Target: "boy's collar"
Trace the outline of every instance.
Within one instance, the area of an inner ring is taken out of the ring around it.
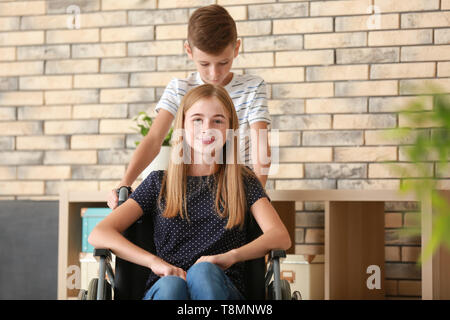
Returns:
[[[197,70],[195,73],[196,80],[198,81],[199,85],[202,85],[206,83],[201,79],[201,78],[200,74]]]
[[[232,77],[228,84],[223,87],[227,90],[229,90],[230,89],[233,82],[234,82],[236,74],[233,72],[231,72],[233,76]],[[199,72],[197,71],[196,70],[195,75],[196,79],[200,85],[206,84],[205,83],[202,79]]]

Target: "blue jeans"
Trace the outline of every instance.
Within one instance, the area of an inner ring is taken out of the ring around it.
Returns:
[[[146,300],[232,300],[240,300],[245,299],[221,268],[214,264],[207,262],[202,262],[193,265],[187,272],[186,281],[178,276],[165,276],[156,281],[150,289],[146,293],[143,299]]]

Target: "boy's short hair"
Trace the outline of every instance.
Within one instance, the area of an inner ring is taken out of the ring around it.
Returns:
[[[225,48],[231,44],[235,44],[237,40],[237,31],[235,22],[226,9],[219,5],[214,4],[200,8],[193,12],[189,20],[188,27],[188,42],[191,48],[196,47],[202,51],[211,54],[220,54]]]

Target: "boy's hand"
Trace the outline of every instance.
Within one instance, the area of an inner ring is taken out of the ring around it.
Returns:
[[[118,206],[118,198],[116,189],[112,189],[108,197],[107,202],[109,208],[114,209]]]
[[[232,256],[231,251],[228,252],[223,254],[222,254],[207,256],[203,256],[198,259],[195,263],[205,262],[209,262],[214,264],[218,266],[223,270],[225,270],[232,266],[235,262]]]
[[[186,273],[187,272],[182,269],[172,265],[168,263],[162,259],[156,256],[154,256],[151,263],[150,263],[149,267],[157,276],[161,277],[171,275],[177,276],[185,280],[186,280]]]

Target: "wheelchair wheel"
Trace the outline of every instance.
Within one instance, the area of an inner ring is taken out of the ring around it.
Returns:
[[[87,293],[86,300],[97,300],[97,291],[99,278],[95,278],[91,280],[89,284]],[[112,300],[112,291],[111,286],[107,280],[104,280],[104,289],[103,296],[101,300]]]
[[[80,290],[80,291],[78,295],[78,300],[87,300],[87,290],[81,289]]]
[[[292,294],[292,300],[302,300],[302,297],[300,292],[298,291],[294,291]]]
[[[291,300],[291,292],[290,285],[288,281],[284,279],[282,279],[281,282],[282,300]]]
[[[291,300],[291,294],[290,285],[288,281],[284,279],[283,279],[280,281],[281,291],[282,300]],[[273,287],[273,281],[269,284],[268,291],[268,297],[273,300],[275,299],[275,293]]]

